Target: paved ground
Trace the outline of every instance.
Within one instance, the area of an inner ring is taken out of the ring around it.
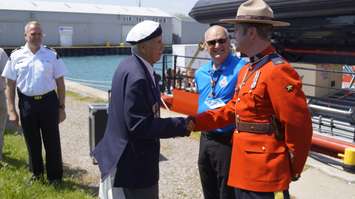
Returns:
[[[197,168],[198,141],[190,138],[177,138],[175,139],[166,139],[161,141],[161,148],[160,177],[160,199],[202,199],[201,190]],[[93,165],[89,156],[88,133],[88,103],[76,99],[68,96],[67,105],[68,120],[61,125],[61,134],[63,153],[63,159],[66,165],[80,172],[85,180],[91,182],[93,187],[97,187],[99,180],[99,173],[97,167]],[[349,174],[345,172],[340,168],[326,165],[312,158],[308,158],[307,163],[307,169],[304,171],[300,180],[291,184],[290,192],[294,199],[355,199],[355,174]],[[66,82],[68,90],[72,90],[76,92],[91,96],[104,98],[108,95],[104,92],[88,88],[68,82]],[[182,115],[162,109],[162,117],[177,116]]]

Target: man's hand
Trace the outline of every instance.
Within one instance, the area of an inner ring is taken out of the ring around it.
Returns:
[[[66,113],[64,108],[59,108],[59,123],[63,122],[66,118]]]
[[[189,132],[190,132],[194,130],[195,126],[195,119],[191,116],[190,116],[186,118],[186,124],[187,122],[186,127]]]
[[[14,111],[10,111],[8,112],[9,120],[9,121],[15,124],[17,128],[18,126],[19,128],[19,118],[17,113],[16,110],[12,110]]]

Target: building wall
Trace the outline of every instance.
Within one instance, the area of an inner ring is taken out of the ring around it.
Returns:
[[[173,21],[172,25],[173,24],[172,32],[173,32],[172,34],[173,44],[181,44],[181,30],[182,32],[181,27],[182,29],[181,23],[182,23],[180,19],[175,17],[171,20]]]
[[[176,17],[174,18],[173,19],[173,29],[172,27],[173,35],[173,43],[176,44],[196,44],[203,40],[204,36],[204,32],[206,31],[209,26],[206,24],[202,24],[195,21],[193,21],[189,19],[180,19]]]
[[[24,29],[25,21],[22,19],[27,19],[30,17],[28,12],[18,12],[1,11],[0,14],[0,46],[17,46],[24,43]]]
[[[145,19],[155,20],[161,22],[163,30],[163,42],[167,44],[172,44],[172,35],[171,26],[172,21],[170,17],[154,17],[132,16],[97,14],[66,13],[44,12],[18,11],[8,11],[0,10],[0,46],[19,46],[24,44],[24,27],[27,22],[31,20],[37,20],[41,23],[43,31],[45,34],[44,43],[48,45],[60,45],[60,40],[59,27],[64,26],[68,26],[73,28],[73,34],[72,39],[73,45],[105,45],[107,41],[112,45],[117,45],[120,43],[125,42],[127,31],[137,23]]]
[[[209,26],[206,24],[202,24],[195,21],[182,21],[181,24],[181,30],[182,28],[181,35],[181,43],[184,44],[195,44],[200,42],[203,41],[204,37],[204,33],[207,29]]]

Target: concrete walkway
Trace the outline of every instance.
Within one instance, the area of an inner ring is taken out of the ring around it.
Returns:
[[[344,171],[340,167],[330,166],[320,162],[310,157],[308,157],[306,165],[310,167],[304,171],[301,178],[297,181],[292,183],[290,188],[290,192],[293,197],[294,195],[296,199],[355,199],[355,174],[351,174]]]

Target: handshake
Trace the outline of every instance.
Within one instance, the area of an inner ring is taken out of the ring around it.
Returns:
[[[185,119],[187,132],[188,131],[190,132],[193,131],[196,125],[195,122],[195,118],[191,116],[189,116]]]

